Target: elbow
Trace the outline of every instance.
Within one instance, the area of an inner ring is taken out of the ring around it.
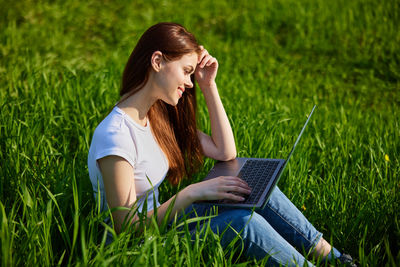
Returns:
[[[235,149],[231,154],[228,160],[232,160],[236,159],[237,155],[237,153]]]
[[[235,159],[237,155],[236,149],[233,150],[228,152],[223,153],[218,160],[225,161],[229,161]]]

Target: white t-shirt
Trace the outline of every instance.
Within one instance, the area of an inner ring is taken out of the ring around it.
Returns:
[[[169,168],[167,159],[158,144],[153,135],[148,120],[146,126],[140,125],[119,108],[115,106],[112,111],[96,128],[93,136],[88,156],[88,164],[89,174],[93,189],[96,202],[98,201],[98,188],[100,192],[100,204],[102,212],[107,209],[107,204],[102,175],[99,168],[97,160],[106,156],[113,155],[119,156],[123,158],[133,166],[134,174],[134,180],[138,207],[141,212],[144,202],[147,197],[147,210],[153,210],[154,201],[157,207],[160,205],[158,201],[158,188],[164,179],[167,173]]]

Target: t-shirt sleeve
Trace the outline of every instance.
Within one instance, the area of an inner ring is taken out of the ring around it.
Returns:
[[[113,155],[122,157],[130,163],[134,167],[135,167],[137,155],[136,151],[136,147],[134,138],[127,129],[125,130],[122,128],[116,128],[112,127],[105,131],[95,132],[96,144],[95,161],[104,157]]]

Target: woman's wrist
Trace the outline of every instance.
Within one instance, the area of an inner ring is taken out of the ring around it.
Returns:
[[[197,191],[195,189],[196,185],[194,184],[190,184],[181,191],[184,191],[185,197],[187,199],[190,201],[190,204],[199,200],[200,200],[201,197],[199,196]]]
[[[199,84],[200,89],[204,92],[205,91],[214,90],[212,89],[217,89],[217,86],[215,81],[213,81],[209,83],[205,83]]]

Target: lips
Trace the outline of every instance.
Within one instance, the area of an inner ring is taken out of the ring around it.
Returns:
[[[178,93],[181,98],[185,90],[185,88],[179,87],[178,88]]]

